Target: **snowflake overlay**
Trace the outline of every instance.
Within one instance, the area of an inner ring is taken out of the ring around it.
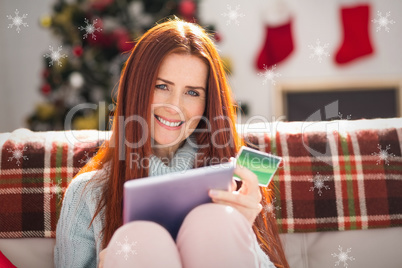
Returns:
[[[228,5],[227,6],[228,11],[221,14],[225,17],[228,17],[228,21],[227,19],[226,25],[230,25],[232,21],[238,26],[239,24],[239,20],[237,19],[244,17],[245,15],[239,12],[240,8],[240,7],[238,4],[235,9],[232,9],[232,7]]]
[[[84,36],[83,34],[83,39],[86,39],[89,33],[91,36],[95,41],[96,39],[95,31],[99,32],[103,30],[100,27],[96,28],[95,25],[97,21],[97,19],[93,20],[92,24],[90,24],[88,23],[88,19],[85,18],[84,21],[86,24],[86,26],[85,27],[81,26],[77,28],[81,31],[84,30],[85,32]]]
[[[56,196],[60,199],[62,196],[63,189],[62,188],[59,184],[60,183],[54,184],[54,182],[51,182],[50,186],[45,188],[46,193],[50,193],[50,199],[52,199],[54,195],[58,195]]]
[[[351,248],[348,248],[344,253],[342,248],[339,244],[338,248],[339,252],[338,254],[334,253],[330,254],[334,257],[336,257],[339,259],[335,262],[335,266],[337,266],[341,263],[339,262],[343,262],[344,266],[345,267],[349,266],[348,265],[347,261],[352,261],[356,259],[352,256],[348,256],[348,255],[351,251]]]
[[[125,241],[123,244],[119,242],[116,242],[116,244],[121,248],[115,253],[120,255],[120,254],[124,253],[124,257],[126,261],[127,260],[129,256],[128,257],[128,253],[135,254],[137,254],[136,250],[133,249],[134,246],[136,246],[137,242],[132,242],[129,245],[127,235],[124,240]]]
[[[373,153],[370,155],[377,156],[378,158],[376,165],[380,164],[383,160],[386,165],[389,165],[389,159],[390,157],[394,157],[396,156],[392,153],[388,153],[389,148],[390,150],[390,145],[387,145],[385,149],[383,150],[382,151],[382,147],[379,143],[377,147],[379,150],[379,152],[377,153]]]
[[[273,71],[276,69],[276,65],[271,66],[271,67],[269,70],[266,65],[263,65],[265,70],[266,71],[262,73],[258,73],[259,76],[264,76],[263,85],[265,85],[269,79],[274,86],[276,84],[275,77],[279,77],[282,75]]]
[[[343,120],[343,114],[339,112],[338,113],[339,120]],[[346,116],[346,120],[350,120],[351,118],[351,114],[350,114]]]
[[[275,210],[279,210],[280,208],[280,206],[275,206],[274,204],[276,201],[276,197],[274,197],[271,203],[269,203],[264,207],[264,211],[268,214],[271,214],[274,218],[276,217],[275,214]]]
[[[15,17],[10,16],[12,15],[7,15],[7,18],[13,21],[11,22],[13,23],[9,24],[8,28],[12,28],[15,24],[17,33],[19,33],[21,29],[20,28],[21,25],[25,27],[28,27],[28,24],[24,22],[23,23],[23,19],[27,18],[28,15],[27,14],[23,14],[20,18],[19,14],[18,16],[19,12],[16,8],[15,15]]]
[[[324,182],[329,181],[329,176],[323,176],[317,172],[318,173],[314,176],[315,177],[309,180],[314,183],[312,187],[310,187],[309,191],[314,191],[314,189],[318,189],[318,193],[320,197],[321,196],[323,187],[326,191],[327,190],[331,188],[327,185],[324,184],[326,183]]]
[[[377,13],[378,19],[373,19],[372,22],[378,24],[377,28],[376,29],[377,32],[381,30],[382,27],[384,27],[385,31],[389,32],[390,28],[389,29],[388,25],[391,25],[395,23],[395,21],[391,19],[389,19],[390,13],[391,12],[387,12],[385,16],[383,17],[381,12],[379,11],[377,11]]]
[[[28,157],[23,155],[23,152],[27,151],[27,147],[25,147],[21,150],[19,149],[11,150],[13,149],[8,149],[6,150],[10,153],[12,153],[12,157],[10,157],[9,156],[8,161],[13,161],[15,159],[18,166],[21,164],[21,159],[24,160],[29,160],[29,158]]]
[[[95,156],[96,153],[95,153],[91,156],[89,156],[89,153],[85,151],[84,152],[84,158],[77,161],[79,162],[79,163],[84,165],[89,163],[91,160],[93,156]],[[103,164],[101,163],[103,162],[95,161],[91,164],[93,165],[98,164]]]
[[[57,50],[58,51],[54,51],[52,46],[49,46],[49,50],[52,52],[49,54],[45,54],[44,57],[46,58],[50,58],[49,67],[52,66],[55,61],[57,61],[58,65],[61,67],[62,65],[61,58],[65,58],[68,56],[59,52],[62,50],[62,46],[59,46]]]
[[[322,61],[322,57],[325,56],[327,57],[331,55],[325,50],[328,48],[329,44],[327,43],[323,45],[320,44],[320,40],[318,38],[315,46],[309,45],[308,44],[308,48],[312,49],[313,51],[309,58],[314,58],[316,55],[319,62],[320,64]]]

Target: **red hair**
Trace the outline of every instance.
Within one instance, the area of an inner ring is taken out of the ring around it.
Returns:
[[[106,142],[91,161],[79,172],[82,173],[94,169],[102,168],[102,164],[94,167],[93,163],[111,163],[110,176],[105,178],[98,178],[102,184],[102,194],[99,200],[96,212],[91,221],[104,209],[105,220],[104,225],[102,247],[107,246],[113,234],[122,224],[123,183],[129,180],[148,176],[148,160],[151,153],[150,128],[141,124],[138,120],[133,120],[126,124],[125,120],[135,115],[149,123],[151,118],[151,103],[159,67],[166,56],[171,53],[183,53],[200,57],[209,67],[207,86],[207,100],[204,115],[205,121],[201,120],[196,129],[208,129],[208,131],[197,131],[195,135],[199,148],[194,168],[212,164],[213,160],[227,161],[229,157],[234,157],[243,143],[235,129],[235,107],[218,52],[208,34],[198,25],[174,19],[157,25],[144,34],[136,44],[131,53],[122,72],[120,80],[117,101],[112,129],[113,134],[110,140]],[[260,213],[253,227],[263,250],[268,254],[272,262],[279,267],[288,267],[278,234],[275,220]],[[129,165],[129,160],[132,153],[142,156],[145,160],[145,165]],[[263,189],[263,205],[267,205],[270,198],[267,191]],[[126,141],[132,144],[142,142],[142,146],[127,146]],[[212,138],[218,144],[227,146],[210,146]],[[146,142],[142,141],[146,134]]]

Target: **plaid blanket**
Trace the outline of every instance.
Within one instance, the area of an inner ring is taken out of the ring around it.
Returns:
[[[281,233],[341,230],[350,230],[397,226],[402,226],[402,159],[401,155],[402,141],[402,119],[393,119],[367,120],[349,121],[280,123],[274,128],[253,127],[254,133],[244,134],[246,139],[260,150],[272,153],[283,157],[283,164],[273,178],[274,201],[265,209],[272,216],[276,218]],[[256,135],[255,129],[260,129],[260,134]]]
[[[396,226],[402,226],[402,159],[401,155],[402,141],[402,119],[380,119],[374,120],[344,121],[305,123],[300,122],[263,124],[255,124],[246,128],[242,124],[237,127],[251,147],[282,156],[284,161],[274,177],[272,184],[275,198],[265,209],[272,217],[276,217],[281,232],[300,232],[361,229]],[[79,170],[95,153],[103,141],[109,137],[110,133],[94,131],[34,132],[21,128],[11,133],[0,134],[0,238],[41,237],[55,237],[55,231],[63,194],[73,177]]]
[[[55,232],[61,206],[63,194],[74,176],[87,161],[92,157],[109,133],[94,131],[50,132],[32,132],[26,129],[20,129],[10,133],[0,134],[0,238],[45,237],[55,237]]]

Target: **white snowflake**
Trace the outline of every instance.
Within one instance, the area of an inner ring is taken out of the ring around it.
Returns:
[[[124,240],[125,241],[123,244],[119,242],[116,242],[116,244],[121,248],[115,253],[120,255],[120,254],[124,253],[124,257],[126,261],[128,258],[128,254],[130,253],[134,255],[135,254],[137,254],[136,250],[133,249],[134,246],[136,246],[137,242],[128,243],[128,240],[127,235]]]
[[[385,31],[389,32],[390,28],[389,29],[388,25],[391,25],[395,23],[395,21],[391,19],[389,19],[390,13],[391,12],[387,12],[385,16],[383,17],[381,12],[379,11],[377,11],[377,13],[378,19],[373,19],[372,22],[378,24],[377,28],[376,29],[377,32],[381,30],[382,27],[384,27]]]
[[[244,17],[245,15],[239,12],[240,8],[240,7],[238,4],[235,9],[231,9],[233,8],[229,5],[227,5],[228,12],[222,13],[223,16],[228,18],[226,25],[230,25],[233,21],[236,25],[239,25],[239,20],[237,19]]]
[[[44,57],[46,58],[50,58],[49,67],[53,65],[54,61],[58,61],[57,62],[60,67],[62,66],[61,58],[65,58],[68,56],[59,52],[62,50],[62,46],[59,46],[57,50],[58,51],[54,51],[52,46],[49,46],[49,50],[52,52],[49,54],[45,54]]]
[[[25,147],[21,150],[22,149],[14,149],[16,150],[11,149],[7,149],[8,152],[13,154],[12,155],[12,156],[8,158],[8,161],[13,161],[15,159],[18,166],[22,163],[21,162],[20,160],[29,160],[29,158],[28,157],[23,155],[23,152],[27,151],[27,147]]]
[[[387,145],[385,149],[383,150],[382,151],[382,147],[379,143],[377,147],[379,150],[379,152],[377,153],[373,153],[370,155],[377,156],[378,158],[376,165],[380,164],[383,160],[386,165],[389,165],[389,159],[390,157],[394,157],[396,156],[392,153],[388,153],[389,148],[390,150],[390,145]]]
[[[7,15],[7,18],[13,21],[11,22],[13,23],[9,24],[8,28],[12,28],[15,24],[16,28],[16,31],[19,33],[21,29],[20,30],[20,26],[28,27],[28,24],[24,22],[23,23],[23,19],[27,18],[28,15],[27,14],[23,14],[20,18],[19,14],[18,16],[19,12],[16,8],[15,15],[15,17],[10,16],[12,15]]]
[[[84,21],[86,24],[86,26],[85,27],[81,26],[77,28],[81,31],[84,30],[85,30],[85,34],[83,35],[83,39],[86,39],[89,33],[91,36],[95,41],[96,39],[95,31],[99,32],[103,30],[100,27],[96,28],[95,25],[97,21],[97,19],[93,20],[92,24],[89,24],[88,20],[89,19],[85,18]]]
[[[318,193],[321,197],[322,192],[322,188],[323,189],[327,190],[331,188],[327,185],[325,185],[325,183],[327,180],[328,182],[330,177],[328,176],[323,176],[317,172],[318,173],[314,176],[315,177],[309,180],[314,183],[312,187],[310,187],[309,191],[313,191],[316,189],[318,189]]]
[[[84,158],[77,161],[79,162],[79,163],[84,165],[90,163],[90,162],[95,155],[97,153],[94,153],[91,157],[88,152],[84,151]],[[94,161],[90,164],[93,165],[97,165],[103,163],[100,161]]]
[[[271,214],[275,219],[275,210],[279,210],[280,208],[280,206],[275,206],[274,204],[276,201],[276,197],[274,197],[271,203],[269,203],[264,207],[264,211],[268,214]]]
[[[317,39],[316,44],[315,46],[309,45],[308,44],[308,48],[312,49],[314,53],[310,54],[310,58],[314,58],[316,55],[318,60],[321,64],[322,60],[322,57],[325,56],[327,57],[331,55],[325,50],[328,48],[329,44],[327,43],[323,45],[319,44],[321,43],[319,39]]]
[[[89,156],[89,153],[85,151],[84,152],[84,158],[77,161],[81,164],[86,164],[90,161],[93,156]]]
[[[62,195],[63,191],[62,187],[58,184],[60,183],[53,184],[55,183],[53,182],[52,181],[49,187],[45,187],[44,189],[46,193],[50,193],[50,199],[52,199],[54,195],[58,195],[56,196],[60,199]]]
[[[340,120],[343,120],[343,114],[339,112],[338,111],[338,116]],[[346,120],[350,120],[351,118],[351,114],[350,114],[346,116]]]
[[[344,266],[345,267],[349,266],[348,265],[347,261],[353,261],[356,259],[353,257],[347,255],[351,252],[351,248],[348,248],[345,253],[340,245],[338,246],[339,254],[334,253],[330,254],[334,257],[336,257],[339,259],[335,262],[335,266],[337,266],[341,263],[339,262],[343,262]]]
[[[276,69],[276,65],[271,66],[271,67],[269,70],[266,65],[263,65],[265,70],[266,71],[262,73],[258,73],[259,76],[264,76],[263,85],[265,85],[269,79],[274,86],[276,84],[275,77],[279,77],[282,75],[273,71]]]

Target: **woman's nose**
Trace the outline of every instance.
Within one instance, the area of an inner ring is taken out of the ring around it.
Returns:
[[[176,114],[181,112],[181,100],[180,96],[174,95],[172,94],[167,100],[165,104],[165,110],[173,114]]]

